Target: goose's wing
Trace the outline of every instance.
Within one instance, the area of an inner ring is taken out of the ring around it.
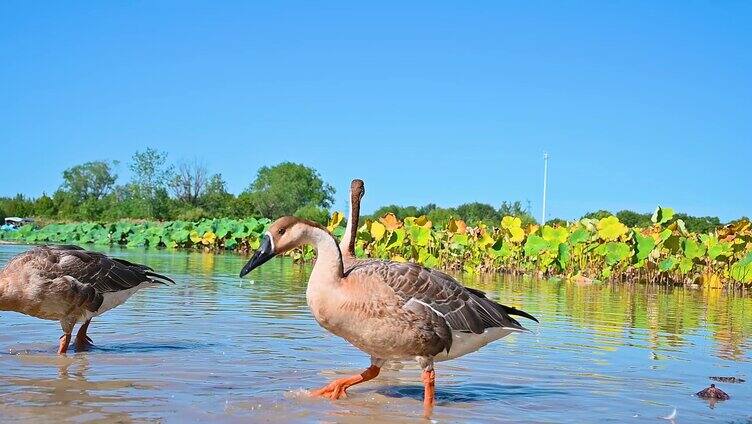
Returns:
[[[38,258],[37,263],[46,273],[55,278],[62,276],[71,276],[83,284],[90,286],[98,293],[105,293],[121,291],[136,287],[143,283],[150,283],[167,284],[175,282],[168,277],[154,272],[150,267],[130,262],[122,259],[112,258],[102,253],[87,251],[77,246],[44,246],[36,248],[28,253]]]
[[[412,263],[403,263],[387,261],[368,261],[354,266],[347,270],[347,275],[360,274],[367,278],[377,277],[392,289],[405,303],[416,302],[426,306],[445,319],[451,330],[480,334],[489,328],[500,327],[516,330],[524,330],[523,326],[510,316],[510,312],[535,319],[525,312],[499,304],[485,297],[485,294],[476,290],[466,288],[447,274]]]

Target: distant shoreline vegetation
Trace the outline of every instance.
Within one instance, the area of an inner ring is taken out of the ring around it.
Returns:
[[[445,209],[432,203],[423,207],[388,205],[365,217],[358,232],[357,253],[361,256],[414,261],[432,267],[465,272],[500,272],[564,276],[581,280],[634,280],[696,284],[714,287],[752,282],[752,236],[749,219],[743,218],[723,225],[717,217],[693,217],[660,207],[652,214],[624,210],[616,213],[597,211],[570,222],[554,218],[541,227],[522,202],[504,202],[498,207],[476,202]],[[221,174],[211,174],[199,161],[169,163],[165,152],[149,149],[134,154],[128,165],[133,178],[119,185],[115,161],[93,161],[64,170],[61,185],[52,196],[0,198],[0,217],[34,217],[37,225],[27,225],[15,231],[0,231],[0,239],[31,243],[70,243],[246,251],[258,247],[258,239],[272,218],[293,214],[328,225],[335,235],[340,237],[344,225],[341,213],[329,213],[336,192],[313,168],[290,162],[260,168],[254,180],[238,196],[228,192]],[[312,249],[291,252],[296,260],[312,259]]]
[[[489,272],[564,277],[580,282],[607,281],[629,282],[633,281],[695,285],[713,288],[745,286],[752,284],[752,224],[747,220],[740,220],[708,233],[695,233],[688,230],[683,220],[676,217],[672,209],[658,207],[651,217],[651,226],[629,228],[615,216],[583,219],[562,225],[555,223],[551,225],[524,224],[520,217],[504,216],[496,227],[481,223],[473,227],[458,219],[450,219],[446,225],[436,225],[425,215],[400,219],[390,212],[376,219],[366,219],[357,232],[356,256],[416,262],[429,267],[471,273]],[[136,246],[153,248],[250,251],[259,247],[260,240],[271,220],[266,218],[233,219],[223,218],[196,221],[91,223],[51,224],[38,229],[28,224],[16,230],[0,231],[0,239],[29,243],[59,243]],[[343,213],[335,212],[328,223],[329,230],[339,238],[344,232]],[[314,259],[314,251],[309,247],[289,252],[295,261],[305,262]]]
[[[228,218],[265,217],[273,219],[285,215],[297,215],[323,224],[328,221],[335,194],[334,188],[323,180],[316,170],[301,164],[286,162],[260,168],[252,182],[239,194],[228,193],[222,174],[212,173],[198,160],[169,162],[167,153],[148,148],[142,152],[137,150],[127,164],[132,176],[131,180],[120,183],[116,171],[119,161],[94,161],[76,165],[63,171],[61,185],[53,194],[33,198],[18,194],[13,197],[0,198],[0,217],[34,217],[40,224],[67,222],[115,222],[129,219],[159,221],[197,221],[208,218]],[[390,212],[401,220],[424,215],[436,225],[445,226],[452,219],[460,219],[472,226],[483,223],[488,226],[497,225],[504,216],[520,217],[523,225],[539,224],[530,212],[530,208],[518,202],[501,202],[499,207],[477,202],[466,203],[455,207],[441,207],[431,203],[422,207],[390,205],[382,207],[366,218],[377,219]],[[690,232],[707,233],[723,226],[718,217],[695,217],[676,213]],[[646,227],[651,225],[651,214],[623,210],[613,214],[628,227]],[[608,210],[585,214],[582,218],[600,219],[612,215]],[[567,224],[563,219],[551,219],[546,224]]]

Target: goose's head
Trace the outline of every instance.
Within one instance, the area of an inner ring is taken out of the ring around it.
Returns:
[[[354,179],[351,183],[351,189],[350,187],[351,196],[351,200],[361,200],[365,193],[364,184],[363,180],[358,179]]]
[[[260,246],[243,268],[240,273],[240,277],[244,276],[254,269],[263,264],[278,254],[282,254],[294,248],[310,242],[311,238],[311,231],[315,229],[327,231],[317,223],[291,216],[286,216],[278,219],[272,223],[262,238]]]

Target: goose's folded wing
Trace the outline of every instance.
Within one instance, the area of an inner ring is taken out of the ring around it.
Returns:
[[[445,318],[452,330],[470,332],[478,334],[483,333],[486,328],[501,327],[518,330],[525,330],[507,311],[505,306],[492,301],[463,286],[450,276],[442,272],[425,268],[417,264],[385,261],[369,261],[369,262],[353,266],[347,273],[365,273],[378,276],[386,284],[405,302],[420,302]]]
[[[154,272],[150,267],[111,257],[101,253],[88,251],[72,246],[50,246],[37,249],[47,249],[46,260],[53,263],[53,269],[57,268],[62,275],[69,275],[83,284],[92,286],[97,292],[104,293],[121,291],[133,288],[143,283],[155,283],[164,284],[175,283],[171,278]]]

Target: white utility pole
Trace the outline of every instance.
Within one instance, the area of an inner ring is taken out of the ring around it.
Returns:
[[[546,205],[547,183],[547,166],[549,157],[548,153],[544,152],[544,165],[543,188],[543,193],[542,214],[541,225],[545,225],[546,221]]]

